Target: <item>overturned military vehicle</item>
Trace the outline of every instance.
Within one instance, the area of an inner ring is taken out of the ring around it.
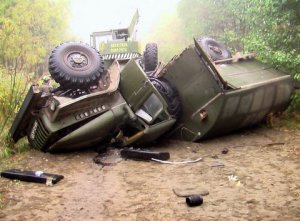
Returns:
[[[294,82],[290,75],[284,74],[257,61],[252,54],[232,57],[229,51],[220,43],[210,38],[203,38],[196,40],[179,55],[174,57],[167,65],[159,65],[154,71],[146,72],[141,64],[140,58],[135,58],[124,64],[120,64],[117,60],[113,61],[109,68],[104,68],[102,56],[94,49],[82,43],[65,43],[58,46],[54,49],[49,59],[49,71],[53,78],[61,86],[50,91],[32,84],[10,130],[10,136],[15,143],[22,137],[26,136],[32,146],[44,151],[61,151],[92,147],[101,144],[114,144],[120,146],[125,146],[148,143],[162,136],[190,141],[195,141],[225,133],[255,124],[265,118],[268,113],[283,111],[287,106],[294,88]]]

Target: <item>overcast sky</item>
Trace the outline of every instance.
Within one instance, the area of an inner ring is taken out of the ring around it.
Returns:
[[[132,17],[137,8],[139,11],[140,17],[138,27],[138,35],[141,39],[146,33],[150,31],[162,14],[167,13],[167,14],[176,11],[176,7],[179,0],[71,0],[71,10],[72,14],[71,23],[71,31],[82,40],[89,43],[89,35],[93,32],[97,31],[110,30],[111,28],[124,27],[128,26]]]

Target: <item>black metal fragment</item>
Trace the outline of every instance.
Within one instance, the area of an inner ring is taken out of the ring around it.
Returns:
[[[124,158],[128,159],[145,160],[150,160],[154,158],[155,159],[163,160],[167,160],[171,157],[170,156],[169,152],[157,152],[140,150],[128,149],[124,149],[122,150],[121,151],[121,156]]]
[[[43,183],[47,184],[47,180],[49,182],[50,179],[51,183],[51,184],[55,184],[65,177],[62,175],[47,173],[45,173],[41,171],[30,171],[18,169],[10,169],[8,170],[7,170],[0,172],[0,176],[3,177],[10,179],[14,179],[28,182]]]

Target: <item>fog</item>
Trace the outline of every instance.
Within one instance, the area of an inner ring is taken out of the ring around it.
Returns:
[[[140,16],[138,27],[138,37],[141,39],[149,33],[158,21],[161,16],[165,14],[169,14],[176,11],[176,7],[179,0],[160,0],[162,1],[154,0],[150,1],[144,0],[126,0],[128,1],[120,0],[71,0],[71,11],[72,15],[71,20],[71,33],[78,37],[83,41],[89,42],[89,37],[92,32],[99,31],[108,30],[119,27],[123,28],[128,26],[135,11],[138,9]]]

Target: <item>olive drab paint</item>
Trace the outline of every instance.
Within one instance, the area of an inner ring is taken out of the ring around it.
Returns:
[[[174,57],[167,65],[163,65],[150,73],[145,71],[141,64],[140,57],[123,62],[117,59],[113,60],[105,71],[105,75],[99,80],[98,85],[94,85],[82,94],[80,88],[72,91],[59,88],[46,96],[42,96],[43,92],[41,88],[32,85],[14,121],[9,133],[12,140],[16,142],[22,137],[26,136],[32,146],[40,150],[53,152],[88,148],[102,144],[124,146],[140,145],[154,141],[161,137],[191,141],[212,137],[255,124],[264,119],[268,113],[283,111],[288,105],[295,86],[292,77],[257,61],[250,55],[213,61],[200,44],[194,38],[194,44],[185,49],[180,55]],[[175,100],[180,103],[180,109],[174,111],[179,114],[172,115],[170,108],[179,106],[173,104]],[[170,99],[176,95],[176,99]]]
[[[215,64],[209,58],[195,39],[195,46],[190,47],[183,51],[179,57],[177,57],[172,66],[165,70],[163,76],[177,89],[182,108],[182,114],[176,124],[178,125],[169,133],[172,138],[191,141],[196,141],[202,138],[206,138],[215,136],[256,124],[265,118],[268,113],[282,111],[288,106],[293,89],[293,80],[291,76],[283,73],[259,62],[253,58],[245,58],[236,62]]]

